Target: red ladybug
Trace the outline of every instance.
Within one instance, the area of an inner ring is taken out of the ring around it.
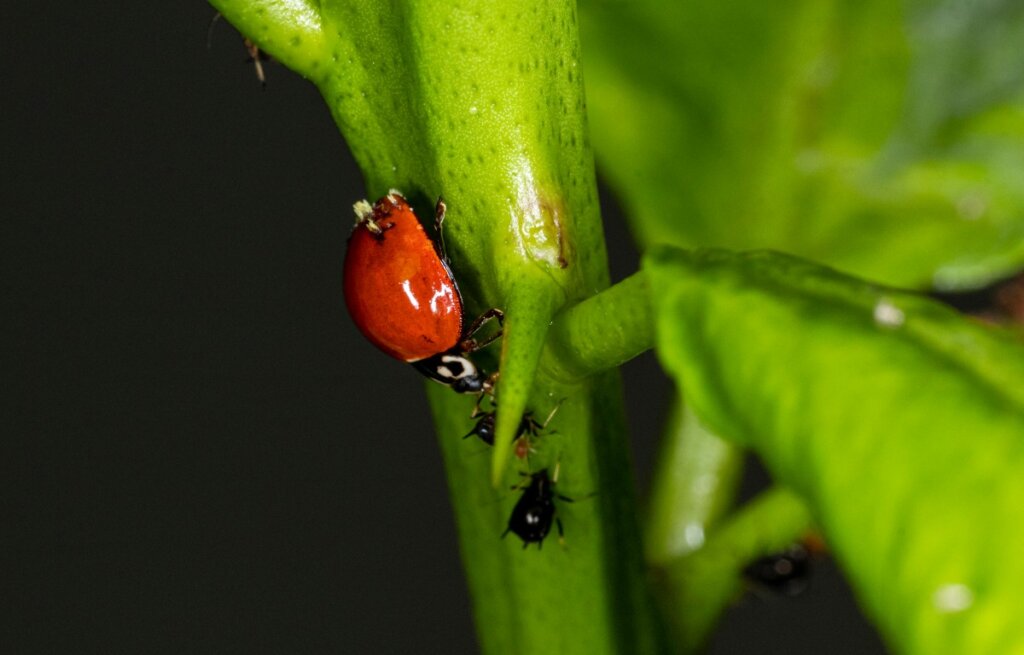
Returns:
[[[459,393],[477,393],[490,390],[492,379],[479,371],[466,354],[485,346],[500,335],[500,331],[481,343],[471,337],[490,318],[503,319],[499,309],[488,310],[465,330],[462,298],[443,251],[428,235],[405,198],[398,191],[392,190],[372,206],[365,200],[355,204],[357,222],[350,236],[344,266],[344,294],[348,309],[357,327],[374,345],[393,357],[412,364],[427,377],[450,386]],[[439,236],[446,206],[439,199],[436,209],[436,225]]]

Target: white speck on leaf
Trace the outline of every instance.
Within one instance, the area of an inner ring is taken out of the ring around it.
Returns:
[[[971,222],[980,219],[986,212],[988,208],[988,203],[982,195],[976,193],[972,194],[964,194],[957,202],[956,209],[960,217]]]
[[[905,315],[903,311],[897,307],[889,299],[883,298],[876,303],[873,313],[873,317],[877,325],[889,328],[896,328],[902,326],[905,320]]]
[[[690,548],[695,549],[699,548],[704,545],[705,537],[704,528],[699,523],[689,523],[684,530],[684,541]]]
[[[933,604],[939,612],[948,613],[954,613],[963,611],[971,607],[974,601],[974,595],[971,589],[963,584],[957,583],[941,585],[934,593],[932,597]]]

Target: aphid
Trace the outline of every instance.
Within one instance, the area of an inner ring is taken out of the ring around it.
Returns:
[[[503,313],[497,309],[488,310],[466,328],[462,298],[443,251],[443,243],[438,245],[429,237],[407,201],[398,191],[393,190],[372,205],[363,200],[355,205],[357,220],[349,240],[344,266],[344,295],[350,313],[356,325],[366,338],[387,354],[414,365],[421,373],[462,393],[489,392],[495,378],[481,372],[466,355],[487,345],[501,335],[500,330],[481,342],[472,337],[486,323],[496,317],[501,324]],[[445,206],[439,199],[435,214],[438,236],[444,218]]]
[[[554,488],[557,483],[559,465],[556,464],[553,475],[549,476],[547,468],[528,475],[529,479],[525,487],[513,487],[522,490],[522,494],[513,509],[508,522],[508,526],[502,537],[511,532],[517,535],[523,542],[524,550],[532,543],[537,543],[540,550],[544,540],[549,533],[553,521],[557,526],[560,543],[564,544],[564,531],[561,521],[557,516],[554,500],[556,497],[566,502],[574,502],[571,498],[555,493]]]
[[[794,543],[784,551],[757,559],[744,568],[743,575],[752,583],[762,588],[781,595],[790,596],[798,595],[808,587],[811,571],[811,556],[807,548],[799,543]]]
[[[249,57],[248,61],[252,62],[258,79],[262,87],[266,89],[266,78],[262,62],[270,59],[267,54],[260,50],[260,48],[248,38],[244,38],[243,42]]]
[[[545,429],[559,409],[561,402],[551,410],[551,411],[543,422],[538,422],[533,416],[533,412],[529,411],[523,414],[517,430],[517,438],[515,442],[515,454],[520,459],[526,459],[532,450],[532,441],[539,436],[540,432]],[[462,438],[468,438],[476,436],[487,445],[494,446],[495,424],[496,410],[481,412],[477,406],[470,418],[479,417],[473,429]]]
[[[247,62],[253,63],[257,78],[264,89],[266,88],[266,78],[262,62],[270,60],[270,57],[259,48],[256,44],[246,37],[243,37],[243,44],[248,54]],[[207,34],[207,48],[211,48],[212,34],[213,28],[222,16],[218,11],[213,17],[208,25]]]

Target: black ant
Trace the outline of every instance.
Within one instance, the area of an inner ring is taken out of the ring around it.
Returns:
[[[559,535],[559,541],[564,547],[564,532],[561,520],[557,516],[554,498],[556,497],[566,502],[575,502],[571,498],[555,493],[554,488],[557,482],[560,465],[556,463],[553,474],[549,476],[547,468],[535,473],[521,475],[528,476],[529,480],[525,487],[521,485],[512,488],[524,490],[513,509],[508,522],[508,527],[502,535],[503,539],[511,531],[523,541],[524,550],[532,543],[537,543],[539,550],[551,529],[552,521],[556,524]]]

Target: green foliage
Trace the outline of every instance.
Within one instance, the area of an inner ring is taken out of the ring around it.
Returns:
[[[1020,589],[1024,587],[1024,524],[1018,519],[1024,499],[1024,373],[1024,344],[1012,335],[973,322],[924,297],[872,285],[788,256],[766,253],[739,255],[721,251],[687,252],[658,247],[644,258],[657,316],[657,349],[664,366],[676,377],[698,416],[719,434],[754,448],[778,478],[806,497],[829,542],[878,626],[900,652],[928,654],[1013,652],[1024,647],[1024,631],[1020,622]]]
[[[673,635],[682,652],[694,652],[701,648],[726,607],[743,592],[741,573],[747,564],[760,557],[781,552],[793,543],[795,535],[805,533],[812,523],[809,512],[800,498],[785,489],[773,489],[760,495],[715,528],[710,537],[699,549],[666,564],[660,589]]]
[[[904,286],[954,288],[981,284],[1019,268],[1024,259],[1024,50],[1024,5],[1014,0],[967,2],[956,0],[793,0],[779,3],[586,0],[582,23],[590,116],[599,163],[629,210],[637,237],[644,244],[669,243],[685,247],[772,248],[802,255],[877,281]]]
[[[592,158],[586,137],[575,6],[569,1],[492,2],[436,0],[324,0],[212,0],[221,13],[261,47],[317,84],[364,174],[371,198],[398,187],[426,217],[439,194],[448,205],[444,237],[470,311],[500,306],[506,314],[498,391],[497,434],[491,460],[480,456],[480,443],[460,439],[471,427],[472,400],[433,386],[429,392],[448,473],[482,647],[488,653],[641,653],[658,651],[660,639],[644,579],[620,393],[615,373],[572,381],[558,381],[550,372],[535,375],[551,318],[557,310],[607,287],[608,279]],[[523,552],[516,538],[499,539],[518,493],[509,489],[525,466],[510,453],[522,413],[531,409],[543,416],[563,397],[561,409],[529,462],[533,470],[560,465],[562,494],[595,497],[561,508],[569,542],[563,551],[552,537],[542,551]],[[496,368],[489,352],[480,360]]]
[[[371,198],[397,187],[426,215],[439,194],[447,201],[446,240],[463,294],[472,310],[500,307],[507,313],[501,352],[481,353],[481,363],[500,371],[496,445],[487,462],[478,443],[460,439],[472,426],[473,399],[429,386],[483,651],[490,653],[638,653],[697,650],[739,587],[741,565],[798,537],[814,516],[889,643],[907,653],[1009,652],[1024,645],[1016,598],[1024,585],[1021,460],[1024,417],[1024,346],[1012,336],[970,322],[922,297],[868,283],[784,254],[679,251],[678,246],[773,247],[882,282],[911,288],[976,286],[1022,266],[1024,252],[1024,5],[1014,0],[825,0],[682,2],[588,0],[580,7],[591,127],[600,163],[626,207],[646,256],[644,270],[610,289],[585,115],[576,9],[572,0],[212,0],[214,6],[258,45],[317,85],[365,176]],[[643,554],[616,366],[653,346],[686,395],[673,411],[649,504]],[[526,466],[510,453],[520,419],[527,409],[542,415],[561,402],[561,409],[527,465],[561,471],[558,491],[579,501],[558,504],[568,544],[523,552],[514,538],[499,540],[519,491],[509,490]],[[789,490],[775,490],[738,512],[732,506],[743,446],[755,449]],[[667,630],[655,612],[646,574],[654,570]]]

